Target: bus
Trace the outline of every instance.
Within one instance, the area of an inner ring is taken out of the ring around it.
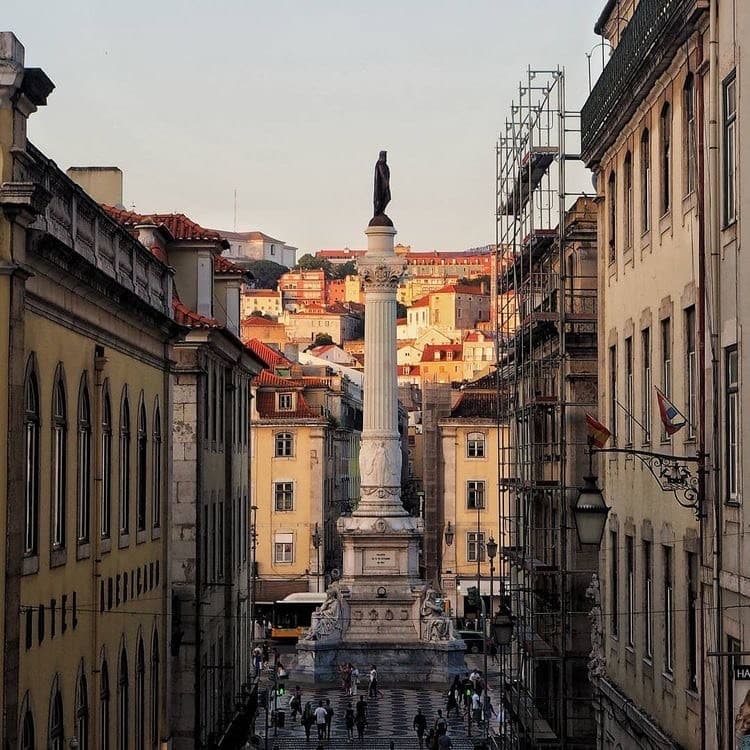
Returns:
[[[312,613],[317,607],[321,606],[326,599],[326,593],[303,592],[291,593],[283,599],[274,603],[271,637],[275,640],[297,640],[303,636],[310,626]]]

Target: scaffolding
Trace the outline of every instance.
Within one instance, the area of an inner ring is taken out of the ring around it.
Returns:
[[[516,619],[513,645],[501,657],[502,694],[506,719],[498,745],[510,748],[565,748],[579,750],[597,747],[594,697],[587,670],[591,644],[587,589],[597,568],[596,552],[583,551],[577,543],[570,508],[587,467],[585,412],[597,413],[596,205],[592,197],[567,193],[569,163],[580,159],[580,113],[566,110],[564,70],[528,70],[496,146],[496,226],[497,260],[493,294],[498,330],[498,396],[501,418],[507,425],[499,451],[501,555],[509,584],[503,600]]]

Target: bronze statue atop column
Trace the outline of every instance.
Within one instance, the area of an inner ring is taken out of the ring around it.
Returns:
[[[373,217],[369,223],[370,226],[393,226],[392,222],[389,217],[385,214],[385,209],[391,199],[390,186],[390,171],[387,162],[387,151],[380,151],[379,157],[375,165],[374,186],[374,213]]]

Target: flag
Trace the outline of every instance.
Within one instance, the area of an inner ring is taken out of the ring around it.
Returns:
[[[663,424],[667,435],[671,436],[682,428],[687,422],[686,418],[658,387],[655,387],[660,415]]]
[[[590,414],[586,413],[585,415],[589,438],[592,445],[598,448],[603,448],[611,435],[611,433],[606,427]]]

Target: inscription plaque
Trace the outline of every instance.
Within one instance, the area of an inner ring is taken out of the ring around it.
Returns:
[[[390,550],[385,551],[377,550],[366,550],[364,556],[364,573],[398,572],[398,564],[394,552]]]

